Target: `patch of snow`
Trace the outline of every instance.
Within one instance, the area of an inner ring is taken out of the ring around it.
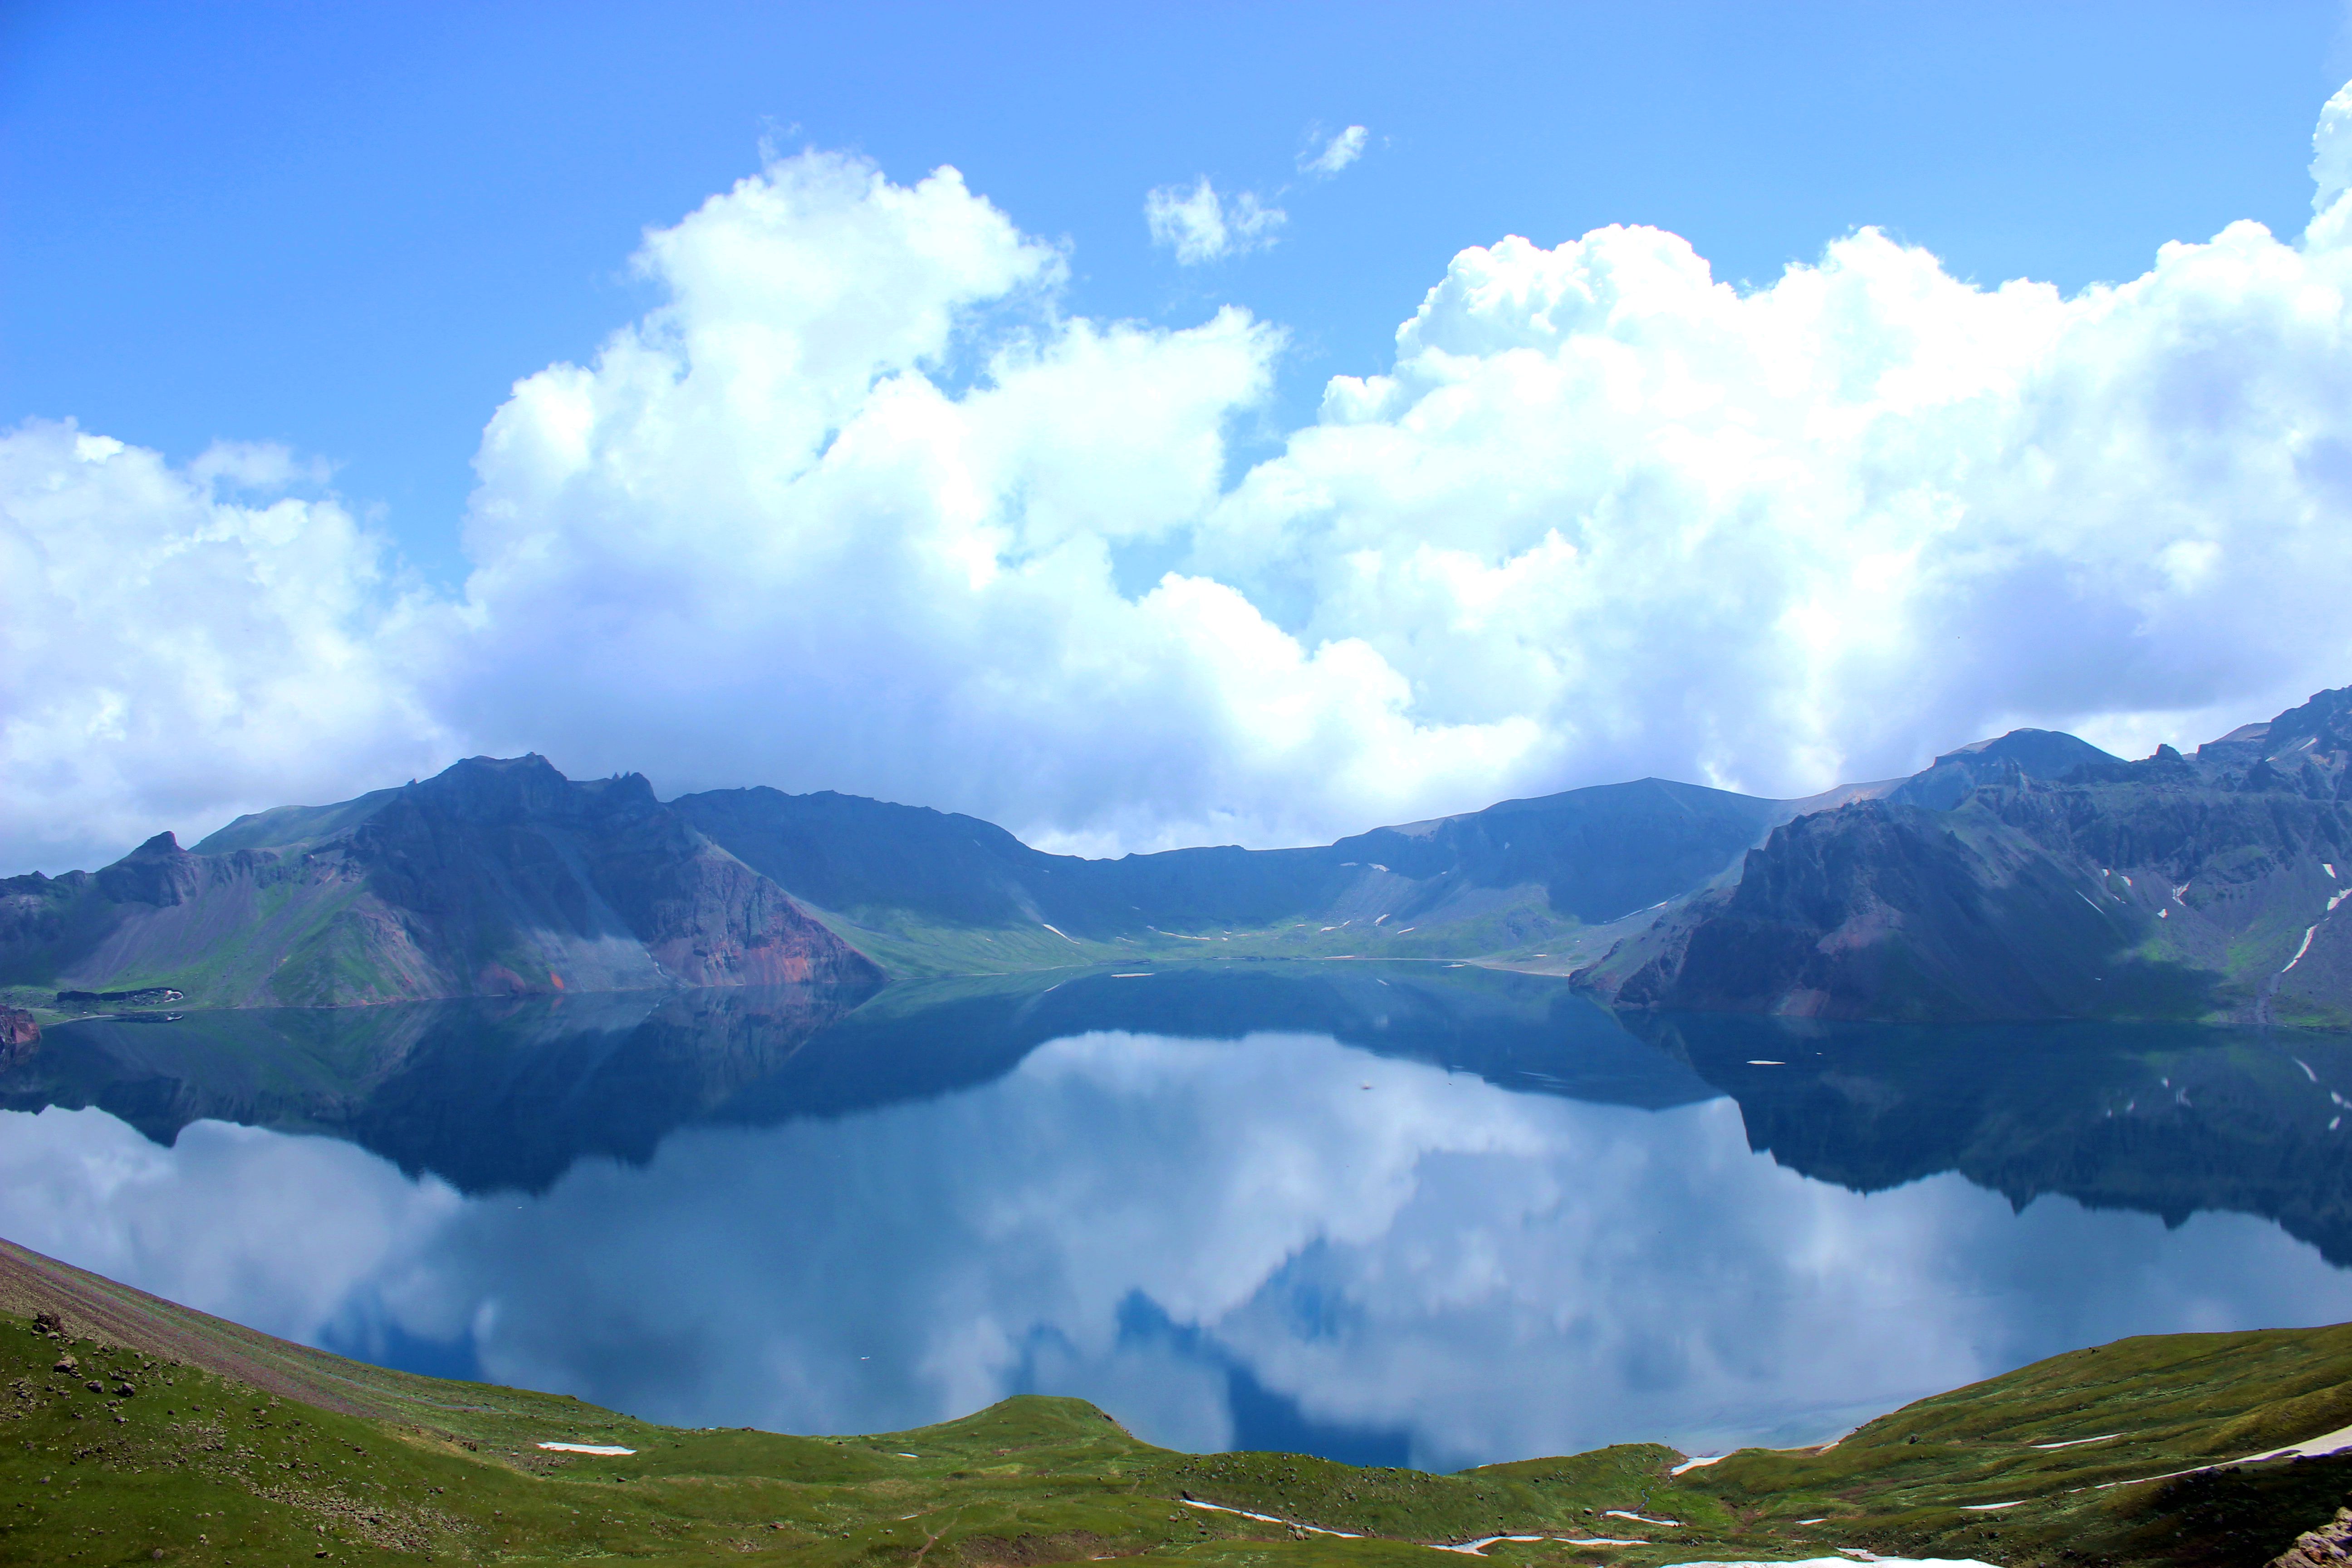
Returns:
[[[1995,1511],[2020,1506],[2025,1500],[2016,1500],[2010,1501],[1981,1505],[1962,1505],[1962,1511]]]
[[[1750,1059],[1745,1064],[1754,1066],[1781,1066],[1788,1065],[1784,1061],[1759,1059]]]
[[[1670,1469],[1669,1474],[1678,1476],[1695,1468],[1711,1466],[1719,1463],[1727,1455],[1688,1458]]]
[[[1613,1517],[1654,1526],[1675,1528],[1680,1528],[1680,1521],[1663,1518],[1654,1518],[1625,1510],[1603,1510],[1603,1517]]]
[[[1040,921],[1043,928],[1062,938],[1066,941],[1076,945],[1076,939],[1069,938],[1066,934],[1049,923]]]
[[[562,1452],[609,1457],[634,1455],[637,1450],[625,1447],[607,1445],[590,1445],[558,1442],[541,1442],[536,1445],[541,1449]]]
[[[2279,973],[2283,974],[2292,970],[2307,952],[2315,933],[2316,924],[2307,929],[2298,948],[2288,963]]]
[[[2289,1446],[2238,1458],[2155,1476],[2100,1483],[2089,1489],[2108,1489],[2114,1487],[2171,1479],[2223,1469],[2234,1466],[2285,1459],[2324,1457],[2352,1448],[2352,1426],[2347,1426]]]
[[[1152,972],[1129,972],[1115,973],[1108,977],[1117,978],[1126,978],[1152,977]]]
[[[1310,1532],[1349,1539],[1361,1539],[1360,1533],[1328,1529],[1301,1523],[1275,1516],[1204,1501],[1186,1496],[1181,1499],[1183,1505],[1203,1510],[1225,1512],[1262,1522],[1279,1524]],[[1538,1539],[1529,1537],[1515,1539]]]
[[[2121,1434],[2110,1434],[2091,1437],[2031,1445],[2033,1448],[2047,1450],[2069,1447],[2084,1444],[2111,1440]]]

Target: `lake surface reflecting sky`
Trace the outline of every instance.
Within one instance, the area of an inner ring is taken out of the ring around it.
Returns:
[[[1425,965],[1318,964],[895,986],[876,998],[730,993],[66,1025],[1,1080],[0,1235],[212,1312],[383,1363],[555,1390],[663,1422],[816,1432],[890,1430],[956,1416],[1017,1391],[1084,1395],[1150,1440],[1184,1448],[1276,1447],[1441,1468],[1647,1439],[1695,1451],[1820,1439],[1904,1401],[2123,1334],[2352,1320],[2352,1175],[2338,1091],[2352,1089],[2352,1042],[2303,1036],[2091,1026],[1925,1030],[1703,1018],[1615,1020],[1544,980]]]

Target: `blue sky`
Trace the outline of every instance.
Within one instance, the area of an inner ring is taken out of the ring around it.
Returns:
[[[2281,4],[1091,7],[18,5],[0,9],[0,869],[100,863],[163,827],[199,836],[242,809],[341,798],[474,754],[540,751],[574,776],[640,769],[664,792],[757,783],[969,810],[1055,848],[1296,843],[1645,773],[1786,797],[1913,770],[1948,747],[2022,724],[2070,729],[2121,752],[2195,743],[2352,676],[2352,100],[2345,9]]]
[[[557,359],[581,359],[651,298],[623,267],[643,227],[668,224],[758,164],[760,141],[864,152],[902,183],[948,163],[1030,232],[1069,245],[1072,310],[1184,325],[1235,301],[1291,331],[1270,430],[1308,416],[1326,376],[1386,369],[1393,333],[1458,248],[1518,233],[1548,246],[1607,223],[1654,223],[1686,237],[1725,279],[1765,281],[1857,225],[1879,225],[1980,282],[2029,275],[2069,288],[2143,271],[2158,245],[2251,216],[2286,234],[2304,221],[2312,111],[2351,70],[2340,4],[1408,5],[12,5],[0,16],[0,413],[63,417],[184,460],[216,438],[275,440],[337,465],[336,484],[437,576],[462,572],[455,532],[483,422],[513,381]],[[1289,188],[1279,245],[1205,270],[1181,268],[1149,242],[1143,192],[1205,174],[1225,190]],[[1369,151],[1341,179],[1311,183],[1294,165],[1313,131],[1367,126]]]

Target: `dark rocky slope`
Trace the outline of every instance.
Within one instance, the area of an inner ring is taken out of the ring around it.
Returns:
[[[877,980],[872,963],[798,909],[780,887],[704,837],[656,799],[643,776],[570,782],[541,758],[463,761],[435,778],[328,808],[287,808],[238,821],[189,852],[166,833],[100,872],[0,879],[0,984],[104,992],[170,988],[191,1006],[329,1005],[475,995]]]
[[[1578,974],[1578,983],[1620,1006],[1900,1020],[2090,1017],[2191,1018],[2352,1026],[2352,917],[2336,914],[2352,883],[2352,690],[2339,690],[2200,748],[2193,759],[2164,748],[2144,762],[2122,763],[2071,739],[2029,731],[1950,756],[1884,796],[1791,820],[1748,856],[1737,885],[1698,895]]]

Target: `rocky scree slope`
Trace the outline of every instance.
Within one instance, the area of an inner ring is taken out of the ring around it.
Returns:
[[[1747,857],[1737,883],[1696,895],[1576,974],[1576,983],[1619,1007],[1925,1021],[2063,1017],[2177,1018],[2352,1027],[2352,911],[2338,912],[2352,885],[2352,689],[2326,691],[2265,724],[2248,725],[2186,757],[2166,746],[2143,762],[2122,762],[2072,738],[2026,731],[1948,756],[1888,794],[1790,820]]]
[[[242,818],[187,851],[165,833],[100,872],[0,879],[0,985],[107,992],[170,988],[191,1006],[329,1005],[494,994],[879,980],[871,963],[798,909],[785,892],[658,803],[642,775],[575,783],[534,754],[515,760],[469,759],[428,780],[323,808],[289,807]]]

